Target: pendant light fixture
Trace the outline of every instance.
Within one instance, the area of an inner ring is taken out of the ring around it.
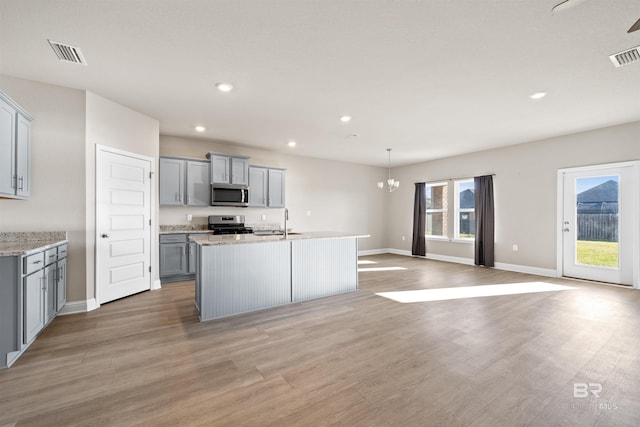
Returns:
[[[387,148],[388,156],[388,178],[386,182],[386,186],[385,187],[385,182],[382,181],[377,183],[377,185],[379,189],[383,189],[389,192],[392,192],[399,188],[400,182],[391,178],[390,173],[390,160],[391,148]]]

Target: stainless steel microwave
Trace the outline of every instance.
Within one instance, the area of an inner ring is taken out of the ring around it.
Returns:
[[[211,186],[211,206],[226,206],[247,207],[249,206],[248,193],[248,187],[242,186],[235,186],[215,184]]]

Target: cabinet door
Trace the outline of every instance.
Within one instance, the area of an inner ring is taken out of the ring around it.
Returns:
[[[30,121],[18,113],[17,118],[16,141],[16,168],[17,186],[16,195],[23,197],[28,197],[30,194],[30,139],[31,125]]]
[[[187,271],[187,260],[186,249],[187,245],[184,243],[169,243],[160,245],[160,276],[162,277],[176,275],[184,275]]]
[[[184,180],[185,172],[185,161],[183,160],[168,158],[160,158],[159,165],[159,193],[160,205],[184,205],[184,192],[185,184]]]
[[[0,99],[0,194],[11,196],[15,195],[15,129],[16,111],[7,103]]]
[[[57,273],[56,296],[57,301],[56,306],[56,312],[58,312],[63,308],[66,303],[66,295],[67,273],[67,259],[63,258],[57,262]]]
[[[24,327],[23,344],[27,344],[31,342],[43,328],[45,323],[44,316],[44,299],[43,282],[44,278],[42,269],[24,278],[23,287],[23,312],[24,316],[23,323]]]
[[[248,159],[242,158],[231,158],[231,170],[232,176],[231,183],[241,185],[248,185],[249,181],[249,170]]]
[[[267,203],[267,169],[258,167],[249,167],[249,207],[266,207]]]
[[[55,317],[56,312],[57,300],[56,296],[57,280],[57,268],[56,263],[48,266],[44,269],[45,285],[45,311],[44,315],[45,323],[47,323]]]
[[[225,156],[215,155],[210,155],[211,177],[211,184],[217,183],[226,184],[230,183],[230,161],[229,157]]]
[[[210,164],[207,162],[187,161],[186,164],[187,171],[186,182],[186,204],[190,206],[206,206],[210,205],[211,190],[210,175]]]
[[[274,208],[281,208],[285,206],[285,170],[269,169],[268,172],[268,206]]]
[[[187,273],[190,274],[195,274],[196,272],[197,259],[196,252],[196,244],[197,243],[191,242],[187,244],[188,250],[188,266]]]

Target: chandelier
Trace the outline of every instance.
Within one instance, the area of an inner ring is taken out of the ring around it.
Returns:
[[[385,182],[381,181],[377,183],[378,188],[380,189],[384,189],[389,192],[392,192],[399,188],[400,182],[391,178],[390,173],[390,160],[391,148],[387,148],[388,156],[388,178],[386,182],[386,188],[385,186]]]

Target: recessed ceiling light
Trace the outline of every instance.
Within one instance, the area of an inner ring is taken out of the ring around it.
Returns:
[[[540,99],[546,96],[548,94],[545,92],[536,92],[529,96],[530,98],[535,100]]]
[[[203,126],[195,126],[195,130],[198,132],[203,132],[207,129]]]
[[[351,121],[352,117],[347,115],[344,115],[340,117],[340,119],[343,123],[347,123],[347,122]]]
[[[221,83],[216,83],[216,87],[219,88],[217,89],[223,92],[229,92],[233,89],[233,85],[229,83],[223,82],[219,82]]]
[[[296,146],[296,141],[291,140],[288,142],[288,146],[292,148]]]

